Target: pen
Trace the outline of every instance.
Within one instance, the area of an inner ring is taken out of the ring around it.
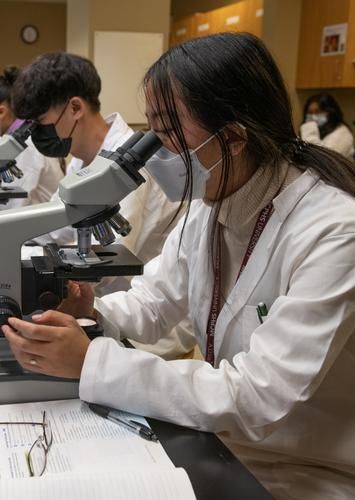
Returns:
[[[91,410],[96,414],[108,420],[121,425],[145,439],[156,442],[158,441],[156,434],[147,426],[136,421],[128,419],[124,419],[117,416],[116,412],[111,408],[96,404],[90,403],[88,405]]]
[[[264,322],[263,318],[267,316],[268,312],[267,306],[262,302],[260,302],[257,306],[256,308],[259,320],[261,324]]]

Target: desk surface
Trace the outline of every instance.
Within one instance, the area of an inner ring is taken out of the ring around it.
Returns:
[[[198,500],[272,500],[272,497],[253,476],[224,445],[214,434],[195,431],[187,428],[152,419],[148,419],[152,427],[157,434],[162,444],[175,466],[184,468],[188,474]],[[64,379],[58,379],[29,373],[25,375],[10,369],[12,365],[2,363],[3,371],[0,370],[1,391],[0,398],[0,404],[31,401],[61,399],[69,399],[78,397],[78,383]]]
[[[272,500],[272,497],[254,477],[235,457],[216,436],[210,433],[199,432],[186,428],[153,419],[148,419],[150,424],[157,434],[163,446],[175,465],[182,467],[187,471],[198,500]]]

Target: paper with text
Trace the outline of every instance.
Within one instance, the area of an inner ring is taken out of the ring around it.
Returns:
[[[123,467],[142,468],[159,465],[174,469],[174,466],[160,443],[150,442],[131,432],[124,427],[94,414],[87,405],[79,400],[45,402],[4,405],[0,405],[0,422],[42,422],[42,410],[46,410],[48,420],[50,421],[53,435],[53,443],[48,454],[47,460],[46,475],[57,473],[74,472],[117,471]],[[0,479],[11,478],[24,478],[29,476],[28,466],[26,456],[32,444],[42,432],[41,425],[8,425],[0,423]]]
[[[84,473],[47,475],[42,477],[16,480],[0,480],[0,500],[96,500],[100,499],[111,500],[191,500],[195,499],[192,487],[186,472],[182,469],[151,467],[150,470],[146,469],[137,471],[131,470],[123,470],[112,473],[103,472],[100,474],[96,473],[88,475]]]

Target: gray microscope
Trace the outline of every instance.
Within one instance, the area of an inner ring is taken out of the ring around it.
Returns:
[[[101,151],[89,166],[62,179],[59,186],[59,200],[0,212],[1,255],[0,264],[0,325],[5,324],[9,316],[24,317],[36,310],[54,308],[65,295],[65,285],[68,279],[96,281],[105,276],[134,275],[143,273],[143,264],[122,245],[110,245],[116,239],[112,229],[117,233],[124,235],[130,231],[129,223],[119,213],[119,203],[146,180],[138,171],[161,146],[161,142],[153,132],[137,132],[115,151]],[[4,336],[0,332],[0,403],[34,401],[78,397],[78,381],[44,376],[25,371],[16,362]],[[50,244],[43,257],[32,257],[31,261],[21,261],[21,247],[25,242],[49,232],[70,225],[78,231],[78,247],[60,248]],[[0,165],[4,167],[25,148],[24,141],[12,136],[3,136],[0,140]],[[92,235],[102,244],[96,247],[91,245]],[[28,123],[25,135],[29,136],[34,125]]]
[[[16,166],[16,157],[26,149],[27,145],[26,141],[31,134],[34,127],[34,123],[26,120],[12,135],[6,134],[0,137],[0,204],[6,204],[9,199],[18,198],[23,198],[27,197],[27,193],[20,188],[11,186],[11,184],[15,178],[20,178],[23,176],[23,172]]]

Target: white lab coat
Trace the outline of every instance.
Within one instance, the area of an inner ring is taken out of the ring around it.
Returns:
[[[277,497],[298,499],[355,498],[355,252],[355,199],[337,189],[329,186],[307,171],[284,190],[274,201],[275,209],[242,275],[229,295],[216,323],[215,338],[216,370],[203,361],[191,360],[165,361],[150,353],[122,348],[115,340],[122,334],[134,339],[153,341],[166,332],[190,311],[197,340],[203,353],[206,346],[206,325],[211,301],[212,273],[208,260],[207,229],[211,208],[197,201],[185,229],[179,260],[176,256],[181,224],[168,237],[158,265],[146,266],[145,276],[133,279],[132,290],[109,295],[95,301],[106,333],[114,338],[99,338],[90,343],[81,374],[80,398],[199,429],[221,433],[228,444],[266,484]],[[270,312],[263,324],[259,322],[255,306],[264,301]],[[262,475],[263,463],[267,472]],[[338,494],[328,496],[335,489]]]
[[[27,140],[28,146],[16,159],[17,166],[23,171],[23,177],[20,179],[15,178],[14,182],[8,184],[4,184],[4,186],[21,188],[27,192],[27,198],[10,199],[5,205],[0,205],[0,209],[11,209],[20,207],[49,201],[58,188],[58,185],[64,174],[61,168],[59,159],[46,157],[39,153],[30,139]]]
[[[319,130],[317,123],[314,120],[301,124],[300,130],[301,138],[304,140],[314,144],[322,146],[335,151],[343,155],[349,160],[353,161],[354,157],[354,138],[350,130],[344,124],[340,124],[334,131],[328,134],[321,140]]]
[[[145,170],[141,168],[140,172],[147,181],[120,202],[120,213],[130,222],[132,229],[128,236],[116,238],[116,243],[121,243],[145,263],[152,259],[159,254],[170,231],[176,224],[183,212],[176,219],[173,224],[170,224],[180,203],[170,202],[157,183]],[[170,359],[186,354],[193,349],[196,343],[188,320],[184,320],[179,326],[172,330],[166,338],[161,340],[157,345],[144,346],[144,348]],[[133,133],[133,132],[118,113],[114,113],[105,119],[111,126],[102,145],[102,149],[113,151],[123,144]],[[55,242],[59,245],[76,244],[77,240],[77,231],[71,227],[65,227],[34,239],[37,244],[44,245]],[[131,284],[123,277],[116,278],[104,278],[95,288],[95,295],[100,296],[119,290],[127,290]],[[73,157],[67,169],[68,174],[78,172],[83,166],[83,161]],[[34,255],[38,255],[38,248],[29,247],[22,247],[22,258],[27,259]],[[52,198],[57,200],[59,195],[58,190]],[[99,243],[93,237],[93,244]]]

